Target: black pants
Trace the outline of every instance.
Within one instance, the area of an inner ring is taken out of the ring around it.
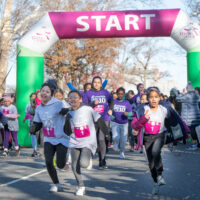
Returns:
[[[149,164],[149,166],[153,180],[155,181],[153,182],[157,182],[157,176],[162,175],[163,169],[163,167],[161,155],[161,148],[163,147],[165,138],[165,133],[159,133],[161,134],[154,135],[148,134],[144,134],[144,144],[146,151]]]
[[[105,159],[106,153],[106,142],[104,133],[101,131],[100,126],[99,128],[96,124],[95,129],[96,127],[97,137],[98,150],[99,160],[99,166],[107,164],[106,163]],[[105,122],[107,126],[109,131],[109,129],[110,121],[105,121]]]
[[[193,126],[189,126],[191,136],[193,140],[198,140],[196,130],[195,131],[196,126],[199,126],[197,125],[191,125]]]
[[[59,143],[58,145],[52,145],[51,143],[47,142],[45,142],[44,145],[44,151],[45,159],[47,170],[54,184],[60,183],[59,182],[56,170],[53,164],[53,159],[56,152],[56,161],[57,167],[61,169],[64,168],[64,167],[66,163],[66,156],[67,150],[68,148],[63,145]]]
[[[128,120],[128,133],[129,143],[131,147],[134,147],[135,142],[136,144],[135,138],[133,134],[133,130],[131,126],[131,124],[132,120]]]

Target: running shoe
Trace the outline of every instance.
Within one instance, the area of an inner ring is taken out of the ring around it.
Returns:
[[[38,157],[38,152],[34,150],[31,156],[32,157]]]
[[[57,192],[62,191],[62,188],[60,184],[58,183],[56,184],[52,184],[49,190],[49,192],[56,193]]]
[[[120,152],[120,157],[121,159],[125,159],[125,157],[124,152]]]
[[[85,193],[85,187],[83,185],[82,187],[78,187],[76,193],[77,196],[83,196]]]
[[[159,193],[159,187],[158,183],[155,183],[153,187],[152,194],[154,195],[158,195]]]
[[[119,151],[118,144],[114,143],[113,146],[113,150],[118,152]]]
[[[15,150],[16,154],[16,157],[19,157],[20,153],[20,149],[16,149],[18,150]]]
[[[8,155],[8,151],[3,150],[5,151],[2,153],[2,156],[7,157]]]
[[[157,184],[160,186],[167,184],[166,183],[164,179],[160,174],[157,178]]]
[[[69,165],[67,162],[64,167],[61,171],[69,171],[70,170]]]
[[[185,149],[187,150],[191,151],[189,150],[194,151],[198,149],[197,144],[194,144],[189,146]]]

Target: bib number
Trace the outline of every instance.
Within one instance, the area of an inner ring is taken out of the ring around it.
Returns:
[[[83,138],[91,136],[90,135],[89,126],[87,125],[83,125],[85,126],[75,127],[74,128],[75,137],[77,138]]]

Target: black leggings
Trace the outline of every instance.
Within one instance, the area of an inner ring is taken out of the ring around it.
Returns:
[[[156,135],[146,134],[144,136],[144,144],[146,151],[147,156],[152,177],[155,183],[156,181],[157,183],[157,176],[162,175],[163,169],[163,167],[161,155],[161,148],[163,147],[165,138],[165,133],[161,133]]]
[[[59,182],[56,170],[53,164],[53,159],[56,152],[56,161],[57,167],[61,169],[64,168],[64,167],[66,163],[66,156],[67,150],[68,148],[63,145],[59,143],[58,145],[52,145],[51,143],[47,142],[45,142],[44,145],[44,151],[45,159],[47,170],[54,184],[60,183]]]
[[[191,125],[193,126],[189,126],[191,136],[193,140],[198,140],[195,128],[197,128],[195,127],[199,125]]]

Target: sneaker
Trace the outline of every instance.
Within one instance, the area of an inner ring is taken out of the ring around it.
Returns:
[[[118,144],[114,143],[113,146],[113,150],[118,152],[119,151]]]
[[[99,167],[100,170],[108,169],[108,166],[107,166],[105,161],[101,161],[103,162],[100,162]]]
[[[197,144],[194,144],[189,146],[185,149],[188,150],[192,150],[193,151],[198,149]]]
[[[92,158],[90,158],[89,164],[87,168],[87,170],[91,170],[92,168],[93,163],[92,162]]]
[[[154,195],[158,195],[159,193],[159,187],[158,183],[155,183],[153,187],[152,194]]]
[[[34,150],[31,156],[32,157],[38,157],[38,152]]]
[[[5,151],[2,153],[2,156],[7,157],[8,155],[8,151],[3,150]]]
[[[61,168],[61,171],[69,171],[70,170],[69,165],[67,162],[62,170]]]
[[[164,179],[160,174],[157,178],[157,182],[159,183],[156,183],[160,186],[167,184],[166,183]]]
[[[49,190],[49,192],[55,193],[61,191],[62,189],[61,185],[58,183],[56,184],[52,184],[52,185]]]
[[[20,150],[18,148],[16,151],[15,149],[16,155],[17,158],[20,154]]]
[[[76,195],[79,196],[83,196],[85,193],[85,187],[83,185],[82,187],[78,187],[77,192],[76,190]]]
[[[124,152],[120,152],[120,157],[121,159],[125,159],[125,157]]]

